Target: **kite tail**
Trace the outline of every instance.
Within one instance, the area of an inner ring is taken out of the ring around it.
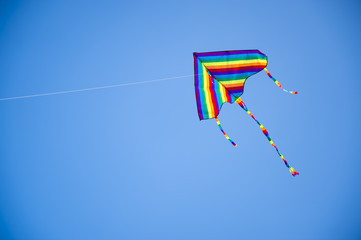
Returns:
[[[241,99],[242,98],[238,98],[236,101],[236,103],[240,105],[257,123],[260,127],[264,135],[266,136],[270,143],[276,150],[278,154],[284,162],[287,167],[292,175],[293,176],[299,175],[299,173],[293,168],[289,165],[283,156],[273,142],[268,132],[264,127],[254,116],[248,109],[245,104]]]
[[[217,124],[221,131],[228,140],[235,146],[237,146],[237,144],[232,141],[227,135],[224,131],[217,117],[215,117],[215,118],[217,122]]]
[[[284,91],[292,94],[298,94],[298,92],[296,91],[289,91],[283,88],[282,87],[280,83],[273,77],[272,76],[266,68],[264,68],[264,69],[269,77]]]

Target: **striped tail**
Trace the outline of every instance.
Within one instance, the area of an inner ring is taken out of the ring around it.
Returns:
[[[280,83],[273,77],[272,76],[266,68],[264,68],[264,69],[269,77],[284,91],[292,94],[298,94],[298,92],[296,91],[289,91],[283,88],[282,87]]]
[[[236,101],[236,103],[240,105],[257,123],[260,127],[264,135],[266,136],[270,143],[276,150],[278,154],[284,162],[287,167],[293,176],[299,175],[299,173],[293,168],[289,165],[283,156],[273,142],[268,132],[264,127],[254,116],[248,109],[245,104],[241,99],[242,98],[238,98]]]
[[[232,141],[227,135],[224,131],[217,117],[215,117],[215,118],[217,122],[217,124],[221,131],[228,140],[235,146],[237,146],[237,144]]]

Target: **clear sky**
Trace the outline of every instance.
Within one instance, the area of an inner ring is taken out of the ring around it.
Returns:
[[[239,146],[234,148],[220,132],[214,119],[199,121],[196,108],[193,78],[189,77],[145,84],[77,93],[4,101],[0,102],[0,240],[158,239],[228,239],[361,239],[360,148],[360,104],[361,4],[357,1],[207,1],[185,0],[178,1],[0,1],[0,98],[144,81],[193,74],[193,52],[250,49],[258,49],[268,55],[268,70],[286,89],[299,91],[298,95],[287,94],[280,90],[263,71],[251,77],[247,82],[243,99],[250,110],[267,129],[281,152],[300,175],[293,178],[257,125],[238,105],[224,104],[219,118],[224,129]]]

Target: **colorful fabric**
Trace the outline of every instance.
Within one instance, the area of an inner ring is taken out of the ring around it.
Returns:
[[[237,102],[259,125],[264,134],[270,142],[275,148],[277,152],[288,168],[293,176],[300,174],[294,170],[287,162],[272,141],[267,131],[249,111],[240,97],[244,91],[244,85],[247,78],[263,70],[264,69],[269,77],[284,91],[294,94],[298,93],[283,89],[281,85],[265,68],[267,65],[267,56],[259,50],[240,50],[236,51],[225,51],[215,52],[193,53],[194,58],[195,80],[195,88],[198,113],[200,120],[215,118],[221,131],[228,140],[235,146],[236,145],[227,135],[223,130],[217,117],[224,102],[232,103]]]
[[[199,118],[202,120],[216,117],[218,115],[223,103],[227,102],[232,103],[243,94],[244,84],[247,78],[265,68],[267,64],[267,56],[258,50],[245,50],[241,51],[230,51],[201,53],[194,53],[195,83],[196,94]]]

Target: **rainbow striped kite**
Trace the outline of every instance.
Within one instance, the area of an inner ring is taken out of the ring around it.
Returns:
[[[246,79],[254,74],[258,73],[264,69],[269,77],[284,91],[294,94],[298,92],[286,91],[276,79],[272,77],[265,67],[267,66],[267,56],[258,50],[240,50],[238,51],[225,51],[215,52],[193,53],[194,58],[195,80],[195,88],[198,113],[200,120],[215,118],[220,129],[226,138],[235,146],[236,145],[227,135],[223,130],[217,117],[224,102],[232,103],[236,102],[255,120],[270,143],[276,150],[293,176],[299,175],[287,162],[273,142],[264,126],[260,123],[248,109],[240,97],[243,93]]]

